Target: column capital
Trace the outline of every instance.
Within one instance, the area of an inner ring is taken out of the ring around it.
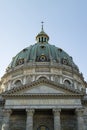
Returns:
[[[53,110],[53,114],[56,115],[60,115],[61,109],[59,108],[54,108]]]
[[[26,109],[27,114],[33,116],[33,115],[35,111],[35,110],[31,108],[32,109],[28,108],[30,109]]]
[[[12,112],[12,110],[10,109],[3,109],[4,116],[5,115],[9,115],[10,116]]]
[[[84,108],[77,108],[75,111],[76,115],[81,116],[82,116],[84,112]]]

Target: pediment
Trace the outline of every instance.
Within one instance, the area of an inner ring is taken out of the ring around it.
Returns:
[[[33,88],[28,88],[24,90],[17,93],[17,94],[21,94],[19,93],[24,94],[63,94],[64,92],[64,91],[57,88],[54,88],[53,86],[45,84],[38,84],[38,85],[31,87]]]
[[[68,88],[67,88],[63,85],[59,84],[55,84],[55,82],[47,80],[38,80],[36,81],[35,81],[29,84],[17,87],[14,88],[4,93],[3,92],[3,96],[10,96],[14,95],[12,96],[17,95],[15,96],[20,95],[69,95],[74,94],[78,94],[80,93],[75,91],[75,90]]]

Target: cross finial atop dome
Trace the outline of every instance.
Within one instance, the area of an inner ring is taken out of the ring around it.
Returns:
[[[44,32],[43,25],[44,22],[42,20],[41,25],[41,31],[36,37],[37,42],[40,43],[48,43],[49,39],[49,36]]]
[[[44,22],[42,20],[41,25],[42,23],[42,29],[41,29],[43,32],[43,26]]]

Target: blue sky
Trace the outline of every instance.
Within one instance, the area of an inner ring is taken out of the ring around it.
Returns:
[[[9,64],[14,56],[20,51],[24,48],[31,45],[35,43],[35,36],[40,32],[41,28],[41,21],[44,21],[44,28],[45,32],[49,35],[50,39],[49,43],[61,48],[67,52],[70,56],[72,56],[74,61],[78,66],[81,72],[83,73],[85,80],[87,80],[87,29],[87,0],[0,0],[0,78],[5,72],[6,68]]]

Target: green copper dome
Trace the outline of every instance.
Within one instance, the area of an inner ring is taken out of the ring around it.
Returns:
[[[77,70],[78,70],[78,68],[73,61],[72,57],[69,56],[66,52],[59,48],[55,46],[48,43],[49,37],[43,30],[43,27],[41,31],[36,37],[37,43],[26,48],[21,51],[13,58],[11,63],[8,68],[13,68],[17,66],[19,66],[27,62],[27,63],[30,62],[55,62],[62,65],[64,64],[64,65],[73,67],[74,68]]]

